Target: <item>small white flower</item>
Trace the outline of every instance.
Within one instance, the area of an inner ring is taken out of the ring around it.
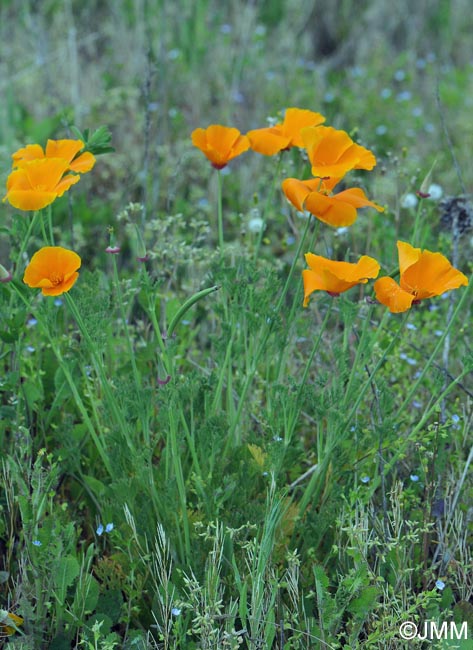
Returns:
[[[406,193],[402,198],[400,202],[401,207],[408,209],[414,208],[416,207],[418,203],[418,199],[416,195],[412,193]]]
[[[248,227],[249,231],[253,233],[257,233],[261,232],[264,226],[264,222],[262,218],[260,217],[254,217],[250,219],[248,223]]]
[[[427,192],[429,194],[429,198],[436,201],[440,199],[443,195],[443,189],[439,184],[433,183],[428,187]]]

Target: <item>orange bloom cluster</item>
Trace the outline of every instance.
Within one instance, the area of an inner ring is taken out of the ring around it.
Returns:
[[[7,193],[2,201],[7,201],[15,208],[26,211],[34,211],[39,210],[49,205],[80,180],[80,174],[90,171],[95,163],[95,157],[89,152],[79,153],[84,147],[84,143],[79,140],[48,140],[45,151],[39,144],[28,145],[13,154],[13,170],[7,180]]]
[[[231,160],[249,149],[269,157],[293,147],[305,148],[311,167],[312,179],[286,178],[282,184],[282,189],[289,202],[300,212],[306,211],[324,223],[336,228],[350,226],[357,220],[357,209],[369,207],[383,213],[384,208],[368,198],[362,188],[350,187],[337,191],[336,187],[351,170],[372,170],[376,164],[376,158],[370,150],[354,142],[345,131],[323,125],[325,118],[320,113],[296,108],[287,108],[282,121],[270,127],[251,130],[244,136],[236,128],[213,124],[206,129],[196,129],[192,134],[193,144],[203,152],[215,168],[221,169]],[[435,296],[468,283],[466,276],[454,268],[442,254],[417,249],[404,242],[398,242],[400,269],[400,284],[389,277],[380,278],[374,285],[377,299],[394,313],[405,311],[421,300]],[[371,257],[362,256],[356,264],[331,260],[308,252],[305,257],[309,268],[302,272],[304,288],[304,307],[308,304],[310,296],[314,291],[325,291],[334,297],[358,284],[364,284],[378,276],[381,265]]]
[[[325,126],[314,126],[301,129],[301,138],[310,161],[313,178],[305,181],[293,178],[283,181],[282,188],[287,198],[298,211],[306,211],[325,223],[334,227],[351,226],[357,218],[357,209],[370,206],[380,212],[384,211],[383,207],[369,200],[361,188],[350,188],[334,193],[334,188],[348,172],[354,169],[371,170],[376,164],[376,159],[372,152],[354,142],[346,132]]]

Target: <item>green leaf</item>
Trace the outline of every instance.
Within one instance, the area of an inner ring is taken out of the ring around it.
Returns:
[[[66,598],[67,588],[72,584],[79,574],[80,568],[78,561],[74,556],[65,556],[67,557],[60,558],[54,563],[53,574],[53,578],[55,585],[55,591],[58,601],[62,604],[64,604]]]
[[[351,601],[347,609],[356,617],[364,620],[374,607],[376,604],[379,594],[378,588],[374,586],[368,586],[361,591],[360,595]]]

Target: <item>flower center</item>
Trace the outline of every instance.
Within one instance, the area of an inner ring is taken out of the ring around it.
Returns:
[[[50,278],[49,278],[53,285],[56,286],[62,283],[63,281],[63,277],[60,275],[54,272],[50,275]]]

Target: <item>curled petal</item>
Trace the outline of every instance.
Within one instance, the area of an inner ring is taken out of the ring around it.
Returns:
[[[247,134],[250,144],[252,150],[263,155],[270,156],[274,155],[284,149],[288,148],[290,144],[290,139],[288,136],[284,135],[280,126],[258,129],[249,131]]]
[[[382,277],[374,282],[374,288],[377,300],[384,305],[387,306],[392,313],[399,313],[407,311],[412,306],[415,296],[401,288],[391,277]]]
[[[421,248],[415,248],[406,242],[398,241],[397,244],[399,263],[401,277],[407,269],[418,261],[421,255]]]
[[[307,197],[312,191],[316,191],[320,187],[321,183],[320,179],[312,179],[308,181],[303,181],[293,178],[288,178],[283,181],[282,186],[283,191],[287,198],[297,210],[302,212],[304,209],[304,203]]]
[[[339,200],[335,197],[330,197],[317,192],[311,192],[306,198],[305,205],[305,209],[322,221],[333,227],[344,227],[351,226],[355,221],[357,217],[357,209],[348,203]]]
[[[465,275],[453,267],[447,259],[441,254],[423,250],[417,262],[405,270],[401,277],[400,284],[403,289],[413,294],[417,300],[420,300],[440,295],[452,289],[455,289],[468,284],[468,280]]]
[[[307,306],[311,293],[317,290],[322,290],[328,292],[333,295],[339,294],[358,284],[365,284],[369,278],[374,278],[378,275],[380,267],[378,262],[374,259],[368,256],[362,256],[357,263],[350,263],[342,261],[334,261],[308,252],[305,257],[307,263],[310,268],[302,272],[304,288],[304,306]]]

